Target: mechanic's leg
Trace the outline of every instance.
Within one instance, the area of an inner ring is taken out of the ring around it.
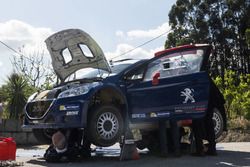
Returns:
[[[160,122],[159,120],[159,131],[160,143],[161,155],[163,156],[167,156],[168,153],[167,142],[166,126],[166,121],[161,120]]]
[[[81,148],[80,146],[81,150],[80,148],[81,156],[83,157],[87,157],[85,158],[91,157],[91,143],[88,139],[86,133],[87,135],[86,130],[84,130],[79,133],[82,134],[81,137],[81,143],[80,141],[81,145],[80,143]]]
[[[209,155],[217,155],[216,148],[215,134],[214,130],[214,126],[212,118],[212,114],[210,112],[206,117],[205,124],[206,122],[206,129],[207,139],[209,143],[208,145],[208,149],[206,153]]]
[[[177,121],[173,120],[170,120],[170,125],[171,135],[171,139],[173,143],[173,148],[174,154],[175,156],[179,156],[181,155],[180,152],[180,133],[179,128],[177,124]]]
[[[196,119],[198,120],[193,120],[192,124],[192,128],[195,140],[196,148],[196,152],[191,155],[199,156],[203,156],[205,155],[204,151],[203,140],[203,132],[204,128],[202,128],[203,126],[203,119]]]

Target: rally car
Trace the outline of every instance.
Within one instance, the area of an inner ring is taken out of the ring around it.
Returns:
[[[25,107],[25,115],[24,128],[32,128],[39,141],[45,138],[41,136],[57,129],[86,129],[88,141],[98,146],[111,146],[119,140],[126,127],[139,130],[143,134],[153,131],[158,128],[156,123],[160,120],[191,120],[201,118],[205,116],[207,112],[214,112],[214,121],[216,137],[219,137],[222,132],[226,129],[226,116],[224,108],[224,99],[217,88],[211,94],[211,86],[216,87],[210,78],[207,71],[207,66],[212,47],[206,44],[186,45],[168,49],[158,52],[150,59],[140,60],[130,59],[108,62],[105,57],[103,52],[97,43],[88,34],[81,30],[77,29],[67,29],[54,34],[45,41],[51,56],[53,68],[60,81],[53,89],[35,93],[29,97],[28,101]],[[213,104],[212,111],[207,111],[209,103]]]

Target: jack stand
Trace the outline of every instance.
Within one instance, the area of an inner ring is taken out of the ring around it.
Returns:
[[[166,121],[161,120],[160,122],[159,120],[159,129],[160,143],[160,147],[161,151],[160,149],[161,153],[160,151],[161,156],[166,157],[167,157],[168,152],[167,143],[166,127]]]
[[[140,158],[139,155],[139,154],[137,150],[134,138],[132,133],[130,129],[128,128],[126,132],[125,133],[124,139],[123,140],[123,144],[121,150],[120,157],[120,161],[125,160],[138,160]]]

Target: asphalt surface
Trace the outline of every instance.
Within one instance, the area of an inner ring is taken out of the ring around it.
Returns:
[[[24,166],[31,167],[42,167],[46,166],[57,167],[67,167],[65,166],[76,167],[84,166],[93,167],[117,167],[117,166],[121,167],[125,166],[136,167],[167,167],[193,167],[197,166],[206,167],[216,166],[227,167],[250,167],[250,142],[244,142],[240,143],[217,143],[218,156],[195,157],[191,156],[187,153],[178,158],[170,156],[166,157],[162,157],[151,155],[145,150],[140,151],[140,160],[119,161],[120,150],[118,144],[108,148],[98,148],[95,153],[92,153],[92,157],[89,159],[84,159],[79,162],[55,163],[48,163],[43,159],[43,155],[47,147],[48,146],[34,146],[19,148],[17,149],[16,158],[16,162]]]

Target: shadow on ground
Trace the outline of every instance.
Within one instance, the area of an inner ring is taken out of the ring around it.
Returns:
[[[153,166],[158,167],[164,166],[173,167],[191,167],[196,166],[209,167],[213,166],[230,167],[246,167],[250,165],[250,153],[248,152],[227,151],[223,150],[218,150],[218,156],[193,157],[187,154],[181,156],[177,158],[171,157],[159,157],[148,154],[142,153],[139,160],[123,161],[119,161],[119,155],[115,156],[114,155],[110,156],[106,156],[96,155],[88,159],[84,159],[79,162],[54,163],[48,163],[42,158],[35,158],[31,160],[27,161],[25,166],[45,166],[58,167],[65,166],[77,167],[83,166],[100,167],[98,166],[107,167],[113,167],[111,166],[117,167],[117,166],[121,167],[125,166],[136,167],[149,167]]]

